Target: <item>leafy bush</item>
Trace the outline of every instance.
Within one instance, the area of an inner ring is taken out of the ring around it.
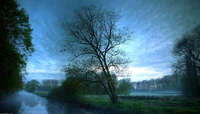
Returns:
[[[37,80],[30,80],[32,81],[28,81],[25,86],[25,90],[29,92],[34,92],[36,89],[40,84]]]

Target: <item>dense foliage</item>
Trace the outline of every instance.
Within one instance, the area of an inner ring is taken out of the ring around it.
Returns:
[[[190,32],[185,33],[175,44],[173,49],[173,53],[176,59],[176,63],[174,65],[174,71],[175,75],[180,76],[182,79],[182,90],[185,95],[190,96],[200,96],[200,25],[198,25]]]
[[[124,78],[126,79],[122,79],[118,81],[118,94],[121,94],[126,96],[130,94],[132,89],[133,89],[133,85],[130,80],[130,78]]]
[[[78,79],[74,77],[67,77],[66,80],[63,81],[61,85],[61,86],[56,87],[52,88],[48,96],[48,100],[49,99],[53,101],[67,102],[70,103],[70,102],[75,103],[75,100],[76,102],[78,97],[76,97],[80,94],[77,94],[83,91],[80,88],[81,83],[80,83]]]
[[[29,92],[34,92],[36,89],[40,84],[37,80],[33,79],[35,80],[28,81],[25,85],[25,90]]]
[[[0,93],[7,93],[14,92],[22,88],[23,86],[23,76],[25,72],[26,64],[27,57],[34,51],[33,45],[31,41],[32,39],[31,34],[32,30],[30,27],[29,20],[28,16],[23,8],[19,8],[19,4],[14,0],[1,0],[0,9],[0,23],[1,21],[0,28],[0,79],[0,85],[1,83],[0,89]]]

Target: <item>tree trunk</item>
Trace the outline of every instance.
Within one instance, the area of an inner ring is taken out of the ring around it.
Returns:
[[[110,90],[111,94],[110,96],[111,98],[112,103],[118,103],[118,97],[116,91],[115,85],[111,82],[111,89],[113,90]]]
[[[116,93],[113,93],[112,98],[112,102],[113,104],[118,103],[118,97]]]

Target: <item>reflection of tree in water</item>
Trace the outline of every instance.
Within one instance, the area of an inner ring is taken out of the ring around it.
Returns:
[[[61,114],[65,114],[66,112],[64,108],[64,105],[63,104],[49,101],[48,102],[46,106],[46,108],[49,114],[59,114],[57,113]]]
[[[5,97],[7,98],[1,99],[0,100],[0,113],[13,113],[14,114],[18,112],[21,106],[21,100],[19,100],[19,96],[16,94],[13,95]]]
[[[45,106],[46,108],[46,103],[48,103],[44,100],[40,100],[40,104],[41,106]]]
[[[19,114],[48,114],[48,112],[47,112],[45,103],[47,103],[47,100],[43,98],[39,97],[36,95],[31,93],[23,92],[21,93],[19,94],[21,94],[21,98],[22,102],[21,107],[18,113]]]
[[[31,97],[26,97],[24,100],[24,102],[27,106],[32,107],[36,106],[38,103],[39,99],[38,99],[34,96],[29,96]]]

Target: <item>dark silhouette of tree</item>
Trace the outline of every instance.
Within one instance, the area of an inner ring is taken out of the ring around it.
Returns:
[[[30,27],[28,15],[26,14],[24,9],[19,8],[19,4],[14,0],[1,0],[0,9],[0,23],[1,21],[0,28],[0,94],[3,93],[7,93],[14,92],[22,88],[23,86],[23,74],[27,72],[25,72],[26,65],[26,61],[28,57],[34,50],[33,45],[31,41],[32,39],[31,34],[32,30]]]
[[[36,89],[40,84],[37,80],[33,79],[35,80],[28,81],[25,85],[25,90],[29,92],[33,92],[31,93],[35,92]]]
[[[188,32],[183,35],[182,38],[177,41],[173,49],[173,53],[177,60],[175,64],[174,65],[174,73],[177,75],[182,77],[182,89],[184,94],[188,96],[200,96],[200,25],[198,25],[190,32]]]
[[[74,57],[72,65],[73,64],[77,63],[77,68],[81,68],[88,73],[92,74],[95,78],[89,78],[94,80],[90,82],[97,82],[101,83],[113,103],[117,103],[118,101],[116,90],[116,84],[115,79],[117,78],[113,75],[111,70],[118,70],[119,66],[128,62],[122,57],[123,53],[119,46],[127,41],[130,36],[129,32],[118,28],[117,24],[120,18],[119,14],[111,10],[107,10],[100,8],[95,7],[97,6],[85,6],[75,11],[75,16],[72,22],[68,21],[64,23],[64,28],[71,37],[67,42],[63,50],[71,53]],[[103,77],[105,80],[107,81],[103,81]],[[97,72],[103,72],[102,73]],[[85,75],[88,76],[90,75]]]

